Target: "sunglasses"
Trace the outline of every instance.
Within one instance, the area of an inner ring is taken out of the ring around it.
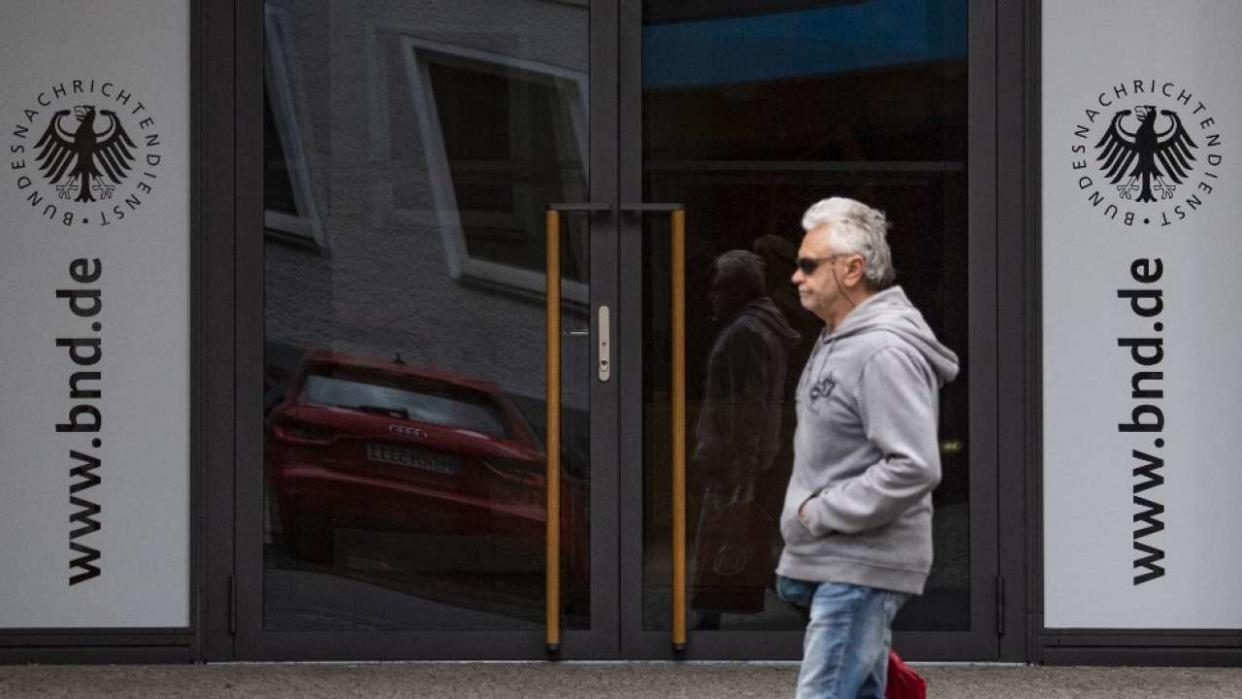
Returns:
[[[821,258],[815,258],[801,257],[797,259],[796,264],[797,268],[806,276],[810,276],[817,270],[819,266],[825,263],[830,263],[841,257],[849,257],[849,254],[840,253]]]

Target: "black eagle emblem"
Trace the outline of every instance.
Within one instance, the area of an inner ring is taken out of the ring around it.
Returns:
[[[103,110],[97,112],[109,121],[102,131],[96,131],[97,113],[93,105],[74,107],[73,113],[78,122],[76,129],[68,130],[62,126],[62,120],[70,114],[70,110],[60,110],[54,113],[46,130],[35,146],[39,151],[36,157],[43,175],[51,184],[56,185],[60,198],[89,203],[99,198],[111,198],[113,188],[127,176],[134,158],[131,149],[136,148],[113,111]],[[104,180],[105,175],[111,184]],[[67,177],[64,184],[59,183]]]
[[[1168,118],[1169,126],[1161,132],[1156,130],[1157,110],[1153,105],[1135,106],[1134,114],[1139,120],[1139,127],[1133,132],[1126,129],[1124,122],[1131,114],[1131,110],[1121,110],[1115,114],[1106,132],[1095,148],[1103,150],[1096,160],[1103,161],[1101,168],[1118,190],[1122,199],[1133,199],[1139,202],[1154,202],[1153,185],[1161,191],[1161,199],[1173,198],[1175,189],[1193,168],[1190,163],[1195,159],[1190,149],[1198,147],[1191,139],[1177,114],[1170,110],[1159,110],[1159,115]]]

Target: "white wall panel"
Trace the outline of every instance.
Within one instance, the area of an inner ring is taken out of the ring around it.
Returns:
[[[1140,0],[1043,1],[1042,135],[1045,619],[1048,628],[1242,628],[1242,546],[1242,461],[1237,444],[1242,418],[1242,329],[1237,309],[1242,300],[1239,168],[1242,164],[1242,83],[1237,78],[1242,4],[1228,0],[1157,3]],[[1110,178],[1108,148],[1112,142],[1123,160]],[[1141,293],[1137,311],[1121,292]],[[1151,461],[1150,476],[1134,470]],[[1147,427],[1129,427],[1137,416]],[[1178,127],[1186,138],[1175,145]]]
[[[0,177],[0,493],[0,628],[181,627],[189,625],[189,140],[190,136],[189,3],[185,0],[9,0],[0,5],[0,117],[5,160]],[[70,384],[76,372],[80,396],[71,396]],[[57,291],[77,294],[77,313],[67,297]]]

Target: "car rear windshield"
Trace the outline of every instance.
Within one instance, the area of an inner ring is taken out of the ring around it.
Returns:
[[[503,410],[493,399],[482,392],[433,380],[408,377],[364,376],[350,376],[327,370],[307,376],[303,391],[303,401],[312,404],[345,408],[478,432],[492,437],[511,438]]]

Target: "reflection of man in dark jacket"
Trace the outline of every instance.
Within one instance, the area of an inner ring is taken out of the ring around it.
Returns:
[[[777,531],[772,514],[763,512],[755,496],[781,447],[781,419],[789,357],[800,338],[765,292],[763,260],[750,251],[731,250],[717,258],[710,293],[713,315],[723,324],[709,353],[701,412],[696,425],[693,467],[702,494],[699,526],[696,539],[694,607],[701,610],[755,612],[763,609],[763,591],[769,576],[767,568],[770,543]]]

